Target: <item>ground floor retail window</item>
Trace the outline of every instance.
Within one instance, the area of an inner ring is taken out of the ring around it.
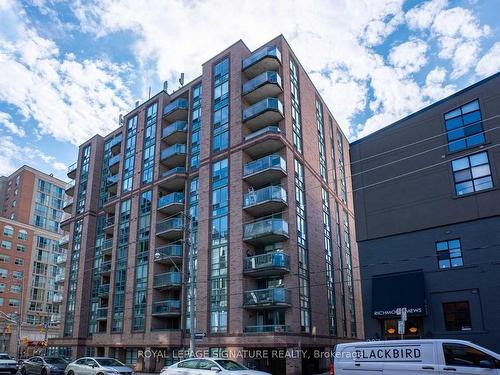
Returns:
[[[467,301],[462,301],[460,302],[453,302],[443,303],[443,309],[445,325],[447,331],[469,331],[472,329],[470,313],[469,302]]]
[[[403,336],[404,339],[417,339],[422,337],[422,318],[415,317],[411,317],[406,321],[405,328],[405,332]],[[393,339],[397,340],[401,339],[401,335],[398,332],[398,319],[387,319],[382,321],[383,337],[385,340],[389,340]]]

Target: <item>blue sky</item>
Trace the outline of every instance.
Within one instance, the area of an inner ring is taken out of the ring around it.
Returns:
[[[186,73],[186,82],[199,75],[202,63],[240,38],[253,50],[282,32],[285,36],[324,97],[337,120],[352,140],[364,136],[400,118],[500,70],[500,2],[496,0],[406,0],[309,0],[305,1],[283,0],[260,2],[257,7],[255,1],[190,0],[142,1],[139,8],[134,0],[115,1],[105,0],[88,1],[34,0],[28,1],[0,0],[0,174],[8,174],[25,163],[65,179],[65,167],[76,159],[77,145],[97,133],[103,135],[116,128],[119,114],[128,112],[136,100],[146,100],[150,86],[153,93],[158,92],[164,80],[168,80],[171,88],[175,88],[181,72]]]

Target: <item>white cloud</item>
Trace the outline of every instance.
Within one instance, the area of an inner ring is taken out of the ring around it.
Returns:
[[[57,139],[79,144],[97,133],[106,134],[116,127],[119,113],[128,111],[132,102],[131,96],[122,77],[128,71],[128,67],[100,60],[88,60],[78,61],[71,55],[62,55],[54,42],[42,37],[22,20],[27,16],[22,9],[15,4],[1,7],[0,17],[7,22],[0,30],[0,71],[4,72],[0,77],[0,100],[14,106],[24,118],[35,120],[41,134],[49,134]]]
[[[7,129],[12,133],[20,137],[25,137],[26,135],[24,129],[18,126],[12,122],[12,118],[10,114],[4,112],[0,112],[0,125],[4,126]]]
[[[389,54],[389,62],[394,66],[400,69],[405,73],[414,73],[419,71],[427,62],[426,54],[429,46],[423,41],[419,39],[414,40],[410,40],[392,48]]]
[[[485,77],[494,74],[500,71],[500,42],[496,42],[491,48],[479,61],[476,66],[475,72],[480,76]]]
[[[436,101],[448,96],[452,94],[457,88],[453,85],[445,85],[446,75],[447,77],[447,72],[445,68],[437,66],[426,75],[425,85],[422,90],[422,95],[427,98],[431,101]]]
[[[442,9],[446,8],[448,4],[448,0],[433,0],[421,4],[412,8],[406,13],[405,17],[407,22],[410,29],[417,30],[421,30],[428,29],[432,24],[436,16]]]

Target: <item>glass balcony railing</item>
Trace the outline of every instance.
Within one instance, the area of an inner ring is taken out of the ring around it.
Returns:
[[[264,157],[248,163],[244,165],[243,173],[243,177],[251,175],[270,169],[280,169],[286,172],[286,161],[278,154],[269,155]]]
[[[278,112],[283,118],[283,105],[281,101],[277,98],[266,98],[250,106],[243,111],[243,123],[251,119],[255,118],[268,111]]]
[[[282,81],[281,83],[281,78],[277,72],[272,71],[268,71],[261,74],[250,80],[243,85],[242,91],[242,95],[245,95],[266,84],[275,84],[281,87]]]
[[[186,145],[184,144],[175,144],[161,151],[161,160],[163,160],[177,154],[185,154],[186,152]]]
[[[108,159],[108,166],[111,167],[119,163],[121,158],[121,155],[119,154]]]
[[[164,260],[170,261],[170,260],[182,258],[183,254],[183,248],[181,244],[171,244],[169,245],[168,245],[156,248],[154,257],[155,261],[166,261]]]
[[[261,204],[265,202],[272,201],[276,201],[287,202],[287,195],[286,191],[283,187],[274,185],[255,190],[245,194],[243,198],[243,207],[246,208],[252,206]]]
[[[65,281],[65,274],[57,274],[55,277],[55,282],[57,283],[61,283]]]
[[[244,263],[244,272],[249,273],[257,271],[272,270],[272,269],[290,271],[290,259],[289,255],[282,252],[275,251],[264,254],[257,255],[245,258]]]
[[[161,174],[161,178],[166,178],[164,177],[170,176],[176,174],[182,174],[186,173],[186,171],[185,167],[176,167],[166,171]]]
[[[102,262],[99,269],[100,273],[109,273],[111,270],[112,262],[110,261],[105,261],[107,262]]]
[[[77,166],[77,162],[75,162],[69,166],[67,172],[69,174],[73,172],[76,172]]]
[[[104,296],[109,295],[110,288],[110,284],[101,284],[98,289],[98,293],[100,296]]]
[[[175,231],[183,230],[184,226],[184,222],[182,217],[174,217],[176,218],[171,218],[160,222],[156,224],[156,233],[158,233],[170,231],[174,230]]]
[[[63,295],[61,294],[54,294],[53,297],[52,302],[55,303],[61,303],[63,300]]]
[[[182,282],[182,276],[180,272],[169,272],[165,273],[159,274],[154,275],[153,286],[153,287],[158,288],[167,288],[180,287],[180,286]]]
[[[118,175],[113,175],[115,176],[110,176],[108,177],[106,182],[108,187],[111,186],[116,185],[118,183],[119,177]]]
[[[61,314],[51,314],[50,319],[51,323],[56,324],[60,323],[61,321]]]
[[[177,132],[187,132],[187,122],[185,121],[179,120],[172,123],[163,129],[162,134],[162,138],[166,138],[173,134]]]
[[[264,128],[260,129],[245,136],[245,141],[248,141],[257,137],[264,134],[281,134],[281,130],[280,130],[279,126],[272,125]]]
[[[285,333],[289,332],[289,326],[287,325],[282,325],[277,324],[273,325],[261,325],[245,326],[244,329],[244,333],[254,334],[267,333]]]
[[[73,181],[75,180],[71,181],[65,185],[65,191],[67,192],[73,190],[75,186],[75,181]]]
[[[111,238],[103,241],[101,247],[102,251],[105,252],[112,250],[113,246],[113,239]]]
[[[159,198],[158,203],[158,209],[174,204],[183,204],[184,202],[184,193],[180,192],[175,192],[168,194]]]
[[[111,142],[110,145],[111,148],[116,148],[116,146],[120,144],[122,140],[122,135],[121,133],[117,135],[116,135]]]
[[[164,301],[154,302],[152,311],[153,315],[161,315],[176,314],[174,315],[180,314],[181,305],[181,301],[179,300],[166,300]]]
[[[249,291],[244,292],[244,307],[256,308],[260,307],[279,306],[287,306],[291,305],[291,290],[284,288],[270,288],[266,289],[262,289]]]
[[[182,98],[178,98],[164,107],[163,114],[163,116],[166,116],[175,111],[180,109],[183,110],[187,110],[188,108],[188,103],[187,99]]]
[[[98,307],[96,313],[96,318],[100,320],[102,320],[107,319],[108,311],[108,307]]]
[[[58,255],[56,259],[56,263],[58,264],[62,264],[66,262],[67,260],[67,255],[65,254],[60,254],[62,255]]]
[[[276,46],[269,46],[261,49],[257,51],[252,54],[242,62],[242,70],[245,70],[251,66],[264,59],[268,57],[273,58],[281,62],[281,54],[279,50],[278,50]]]
[[[104,228],[114,227],[115,217],[113,216],[109,216],[111,217],[107,217],[104,222]]]
[[[255,221],[250,223],[244,224],[244,240],[249,240],[258,239],[262,237],[270,237],[270,239],[288,238],[289,233],[288,228],[288,224],[285,220],[277,218],[269,218]]]
[[[67,247],[69,244],[69,235],[66,235],[62,237],[59,241],[59,246],[63,248],[67,248]]]

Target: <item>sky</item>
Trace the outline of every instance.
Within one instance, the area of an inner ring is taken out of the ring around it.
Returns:
[[[0,175],[10,174],[22,165],[27,164],[65,180],[66,166],[76,161],[78,145],[96,134],[105,135],[118,126],[119,115],[129,113],[136,100],[146,101],[150,89],[153,94],[161,90],[163,81],[168,80],[170,89],[177,88],[180,73],[184,73],[186,83],[200,75],[203,63],[241,38],[253,50],[279,34],[284,35],[350,140],[358,139],[500,70],[500,0],[283,0],[265,1],[181,0],[143,1],[81,0],[0,0]]]

